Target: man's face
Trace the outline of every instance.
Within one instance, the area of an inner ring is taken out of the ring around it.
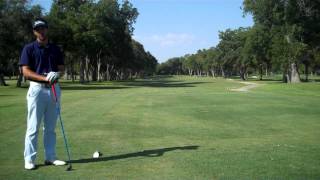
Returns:
[[[47,35],[48,29],[45,27],[39,26],[41,27],[38,27],[33,30],[34,34],[37,38],[38,40],[43,41],[47,40]]]

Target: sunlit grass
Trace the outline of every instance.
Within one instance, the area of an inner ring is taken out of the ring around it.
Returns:
[[[143,80],[116,82],[106,82],[81,85],[63,81],[62,114],[71,149],[74,171],[70,172],[64,171],[65,167],[40,166],[36,171],[27,171],[23,169],[23,148],[26,123],[26,94],[27,88],[14,88],[14,81],[9,82],[10,86],[6,87],[0,87],[0,119],[1,126],[0,179],[7,179],[230,179],[320,179],[320,147],[319,142],[320,130],[320,82],[314,82],[290,85],[275,81],[252,81],[262,85],[248,92],[233,92],[229,89],[245,86],[236,81],[232,81],[219,78],[203,78],[180,76],[172,77],[156,77]],[[57,126],[57,151],[60,158],[66,158],[63,142],[59,126]],[[39,155],[37,159],[37,164],[43,164],[43,153],[42,138],[39,138]],[[91,159],[92,153],[96,150],[102,151],[103,155],[100,159]]]

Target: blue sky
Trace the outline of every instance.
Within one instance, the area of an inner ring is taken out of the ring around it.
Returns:
[[[135,25],[134,38],[138,41],[143,44],[146,50],[151,52],[158,60],[160,62],[164,62],[169,58],[182,56],[186,54],[196,53],[197,50],[211,47],[217,45],[219,41],[218,32],[225,30],[228,28],[248,27],[253,25],[253,21],[251,16],[244,17],[241,8],[243,0],[131,0],[130,2],[138,9],[139,15]],[[39,4],[46,9],[50,9],[51,0],[33,0],[33,4]]]

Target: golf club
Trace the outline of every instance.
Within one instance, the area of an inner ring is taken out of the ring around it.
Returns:
[[[66,170],[67,171],[71,171],[72,169],[72,167],[70,155],[67,141],[64,130],[64,128],[60,112],[60,108],[59,106],[58,99],[55,88],[55,84],[53,83],[51,86],[55,99],[56,107],[57,114],[59,117],[61,127],[64,140],[65,146],[67,152],[68,158],[68,164],[69,164]]]

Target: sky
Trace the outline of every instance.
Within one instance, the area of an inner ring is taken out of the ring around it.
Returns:
[[[146,51],[148,51],[159,60],[157,62],[164,62],[170,58],[183,56],[186,54],[191,54],[195,53],[200,49],[207,49],[217,45],[219,41],[219,31],[223,31],[229,28],[233,29],[241,27],[253,26],[253,21],[252,16],[248,15],[244,17],[241,8],[243,0],[130,0],[134,7],[138,9],[139,15],[136,22],[133,38],[143,44]],[[33,0],[32,4],[39,4],[47,11],[49,11],[52,1],[50,0]]]

